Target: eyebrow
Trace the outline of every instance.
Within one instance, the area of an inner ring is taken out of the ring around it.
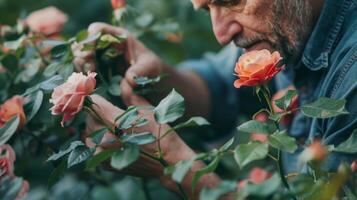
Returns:
[[[211,4],[225,6],[229,6],[234,5],[242,1],[243,0],[207,0],[206,2],[202,2],[198,5],[197,5],[196,9],[201,9],[205,7],[206,7],[207,4]]]

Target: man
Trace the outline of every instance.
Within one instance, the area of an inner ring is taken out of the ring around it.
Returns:
[[[149,104],[147,100],[132,93],[132,89],[136,87],[134,76],[156,76],[162,73],[171,75],[157,87],[175,87],[186,99],[188,111],[187,116],[205,116],[214,124],[218,124],[222,129],[227,130],[235,126],[237,115],[246,108],[250,106],[250,101],[246,101],[244,90],[233,89],[233,83],[236,78],[232,75],[235,62],[244,51],[248,51],[264,49],[281,52],[287,63],[287,69],[275,79],[277,89],[284,89],[293,84],[298,91],[300,106],[324,96],[336,99],[343,98],[347,100],[346,108],[351,114],[323,120],[305,118],[301,114],[297,114],[292,123],[289,133],[294,137],[308,141],[314,138],[321,138],[325,144],[338,144],[347,139],[357,126],[357,81],[357,0],[296,0],[292,1],[276,0],[193,0],[194,7],[208,10],[210,14],[214,33],[218,41],[223,45],[232,42],[236,45],[229,45],[217,55],[209,55],[199,60],[189,61],[182,64],[183,68],[178,70],[169,66],[123,29],[97,23],[89,26],[89,33],[94,34],[101,31],[113,34],[121,34],[125,33],[129,35],[125,48],[127,60],[132,64],[125,74],[125,78],[122,82],[122,97],[127,105],[136,105]],[[195,154],[176,134],[172,134],[161,142],[165,157],[169,164],[174,164],[180,160],[188,160]],[[168,177],[163,175],[162,170],[159,165],[152,162],[141,160],[138,165],[162,180],[167,187],[176,190],[175,185]],[[122,111],[98,96],[93,96],[94,100],[101,107],[98,111],[106,115],[109,122]],[[335,170],[341,161],[351,162],[352,157],[340,154],[332,154],[325,167],[329,170]],[[215,174],[209,174],[202,178],[196,190],[198,191],[204,186],[215,186],[220,180]],[[284,155],[287,171],[296,171],[296,154]],[[203,163],[197,162],[185,178],[183,185],[188,193],[190,190],[190,182],[194,171],[202,167]],[[157,127],[153,121],[145,129],[157,134]],[[79,63],[87,63],[91,55],[87,54],[77,59]],[[148,145],[145,149],[150,152],[155,152],[156,145]],[[133,174],[138,174],[140,170],[135,170],[135,165],[130,169]],[[150,99],[152,103],[164,96]]]

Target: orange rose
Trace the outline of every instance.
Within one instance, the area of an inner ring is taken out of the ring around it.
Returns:
[[[0,181],[4,176],[14,177],[14,162],[16,158],[13,150],[10,145],[5,144],[0,146]]]
[[[126,5],[126,1],[124,0],[111,0],[112,7],[113,9],[117,9],[124,8]]]
[[[47,36],[55,35],[59,33],[60,33],[68,19],[68,18],[63,12],[52,6],[34,12],[29,15],[26,20],[27,25],[29,26],[31,30],[36,32],[41,33]]]
[[[96,73],[92,72],[88,72],[87,76],[83,75],[83,73],[73,73],[68,79],[65,83],[55,88],[51,98],[49,101],[55,105],[51,109],[53,115],[59,115],[63,114],[63,118],[61,124],[63,127],[65,122],[71,120],[77,112],[78,112],[82,109],[85,97],[89,96],[95,88],[96,84],[96,78],[95,80]]]
[[[26,118],[23,107],[24,102],[24,98],[20,96],[15,96],[13,97],[0,106],[0,127],[4,126],[4,124],[12,118],[17,115],[20,117],[20,122],[18,128],[19,129],[23,127],[26,121]]]
[[[280,72],[285,67],[279,67],[278,65],[282,59],[279,52],[275,52],[272,54],[266,49],[258,51],[253,51],[243,54],[239,59],[236,65],[235,69],[236,75],[240,78],[234,82],[234,87],[239,88],[242,86],[254,86],[261,85],[266,83],[273,78],[276,74]]]

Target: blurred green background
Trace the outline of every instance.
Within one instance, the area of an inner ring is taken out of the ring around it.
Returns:
[[[190,0],[128,0],[127,2],[131,8],[135,12],[142,14],[147,13],[154,14],[154,19],[162,21],[165,20],[171,20],[179,24],[179,29],[183,37],[183,41],[178,43],[172,42],[166,42],[161,40],[153,41],[150,35],[140,38],[144,43],[171,64],[175,64],[187,58],[197,58],[207,51],[216,51],[221,48],[216,41],[212,33],[209,14],[203,11],[194,11],[193,7]],[[58,7],[61,10],[68,14],[69,20],[65,28],[64,33],[71,36],[80,30],[86,28],[90,23],[98,21],[105,22],[110,22],[111,16],[111,9],[110,0],[0,0],[0,24],[15,24],[19,16],[23,18],[32,11],[51,5]]]

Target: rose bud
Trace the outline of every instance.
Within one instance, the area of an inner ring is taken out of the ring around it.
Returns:
[[[257,167],[255,167],[255,169],[254,167],[250,173],[249,178],[238,182],[237,186],[238,190],[239,190],[245,187],[249,182],[255,184],[260,184],[269,179],[272,175],[273,174],[261,168]]]
[[[0,127],[4,126],[8,121],[17,115],[18,115],[20,119],[20,123],[19,124],[18,129],[20,129],[25,125],[26,119],[26,118],[23,107],[24,103],[24,98],[20,96],[15,96],[13,97],[0,106]]]
[[[126,4],[126,0],[111,0],[112,7],[114,10],[118,9],[125,8]]]
[[[352,172],[356,172],[357,170],[357,160],[356,160],[352,162],[351,166],[351,170]]]
[[[55,7],[51,6],[40,10],[38,10],[30,14],[25,21],[26,23],[32,31],[44,34],[46,36],[54,36],[60,33],[68,20],[68,17],[63,12],[59,10]]]
[[[234,86],[237,88],[244,86],[256,86],[265,84],[273,78],[277,74],[285,67],[279,67],[279,64],[282,59],[279,52],[275,52],[271,54],[268,50],[264,49],[259,51],[253,51],[243,54],[239,59],[235,67],[235,71],[239,79],[234,82]]]
[[[66,82],[59,86],[55,88],[52,94],[50,101],[54,105],[51,109],[53,115],[64,115],[62,120],[61,125],[64,126],[64,122],[71,120],[77,112],[78,113],[82,108],[85,98],[91,94],[94,90],[96,86],[96,78],[95,80],[96,73],[92,72],[88,72],[88,75],[86,76],[82,73],[74,73],[70,76]]]
[[[300,154],[299,159],[301,161],[307,163],[305,162],[313,161],[322,162],[327,156],[328,152],[326,148],[322,143],[321,140],[314,140],[312,144],[311,144]]]

